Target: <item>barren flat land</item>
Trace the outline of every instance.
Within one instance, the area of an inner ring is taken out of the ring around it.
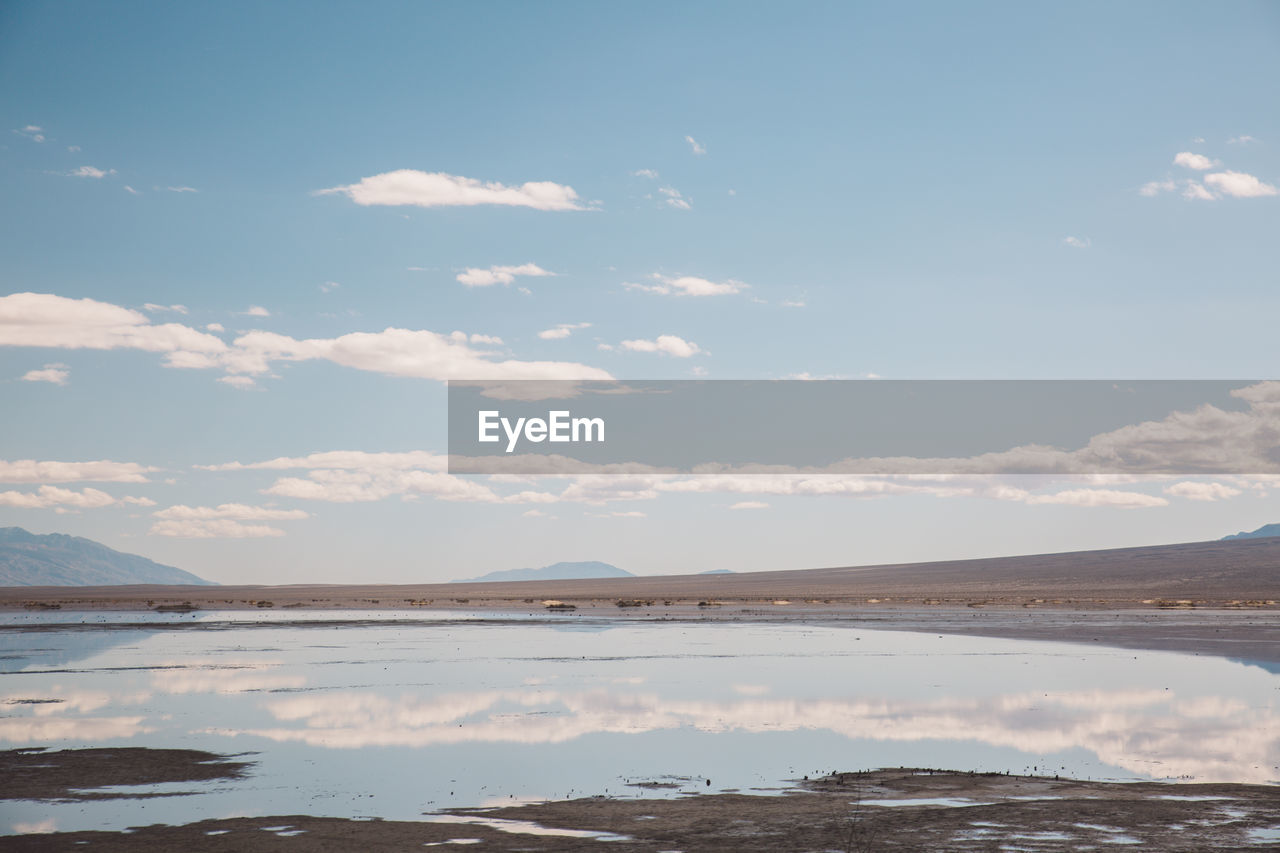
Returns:
[[[550,609],[563,615],[656,620],[700,620],[789,621],[825,624],[851,622],[872,628],[1098,643],[1120,647],[1168,650],[1280,663],[1280,537],[982,559],[745,573],[678,575],[607,579],[483,583],[206,586],[0,587],[0,610],[218,610],[257,609],[351,610],[428,608],[525,613]]]
[[[1280,537],[992,559],[767,572],[562,581],[388,585],[33,587],[0,589],[0,609],[44,614],[16,629],[28,635],[45,631],[125,631],[159,626],[146,611],[176,614],[160,630],[183,632],[219,627],[216,610],[301,610],[287,619],[259,621],[254,631],[429,621],[431,611],[472,612],[492,624],[537,617],[587,623],[781,623],[1046,640],[1229,658],[1277,672],[1280,656]],[[489,850],[996,850],[1076,850],[1124,845],[1163,850],[1280,849],[1280,787],[1275,784],[1122,782],[1059,778],[1041,768],[1030,775],[948,770],[891,769],[845,772],[840,767],[754,791],[703,787],[703,780],[670,776],[623,793],[478,808],[445,808],[413,820],[277,813],[261,817],[217,817],[191,822],[148,821],[123,831],[66,830],[0,838],[0,850],[384,850],[473,844]],[[128,786],[254,778],[256,756],[141,747],[62,750],[33,741],[30,749],[2,753],[3,799],[68,803],[87,797],[164,796],[146,787],[129,795]],[[119,611],[107,622],[77,626],[77,611]]]

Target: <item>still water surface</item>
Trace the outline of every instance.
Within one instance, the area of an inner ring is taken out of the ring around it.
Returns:
[[[422,611],[154,614],[0,614],[0,748],[132,746],[200,748],[220,753],[254,753],[252,775],[242,780],[157,786],[141,790],[198,791],[198,796],[74,803],[0,802],[0,834],[36,825],[66,830],[274,814],[413,819],[436,809],[582,796],[681,796],[682,792],[769,789],[805,775],[890,766],[914,766],[1127,780],[1275,782],[1280,779],[1280,674],[1221,658],[1053,643],[763,623],[637,623],[569,616],[518,618]]]

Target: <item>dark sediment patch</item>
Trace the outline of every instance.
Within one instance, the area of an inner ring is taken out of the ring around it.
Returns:
[[[58,750],[20,749],[0,752],[0,800],[93,800],[150,797],[156,794],[140,792],[92,790],[107,787],[192,782],[243,778],[250,762],[230,761],[231,757],[199,750],[127,747]]]
[[[67,832],[0,839],[0,848],[18,851],[95,850],[114,851],[241,851],[402,850],[433,844],[456,850],[450,839],[482,839],[477,849],[496,851],[609,851],[713,853],[748,850],[791,851],[985,851],[1001,849],[1028,851],[1072,851],[1082,849],[1146,849],[1181,853],[1276,848],[1266,832],[1280,821],[1280,786],[1223,784],[1110,783],[1051,778],[905,769],[836,774],[798,784],[794,790],[768,795],[704,794],[676,799],[622,799],[599,797],[488,809],[459,809],[417,821],[357,820],[296,815],[208,820],[180,826],[153,825],[124,832]]]

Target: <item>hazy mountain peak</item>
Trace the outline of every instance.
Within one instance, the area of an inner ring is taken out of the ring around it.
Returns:
[[[1253,531],[1244,531],[1223,537],[1222,541],[1272,537],[1280,537],[1280,523],[1273,523],[1264,525]]]
[[[0,528],[0,586],[83,586],[139,584],[213,585],[210,581],[176,568],[160,564],[140,556],[123,553],[89,539],[61,534],[33,534],[20,527]]]
[[[601,578],[633,577],[633,574],[610,564],[597,561],[582,561],[578,562],[559,562],[539,568],[524,568],[491,572],[475,578],[453,581],[456,582],[499,582],[545,580],[594,579]]]

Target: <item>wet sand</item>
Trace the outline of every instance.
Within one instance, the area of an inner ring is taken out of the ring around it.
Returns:
[[[293,815],[213,819],[179,826],[155,825],[120,831],[58,832],[0,838],[0,849],[16,851],[271,851],[400,850],[430,846],[458,849],[478,839],[478,849],[504,851],[742,851],[851,851],[986,850],[1063,851],[1124,845],[1167,851],[1210,851],[1277,848],[1267,834],[1280,817],[1280,787],[1218,784],[1111,783],[933,770],[892,769],[858,773],[837,773],[780,791],[700,793],[703,780],[684,780],[694,792],[677,799],[597,797],[490,809],[461,809],[424,815],[422,821],[360,820]],[[119,750],[121,770],[150,764],[142,750]],[[59,783],[50,781],[39,789],[53,791]],[[85,757],[95,767],[102,756]]]

